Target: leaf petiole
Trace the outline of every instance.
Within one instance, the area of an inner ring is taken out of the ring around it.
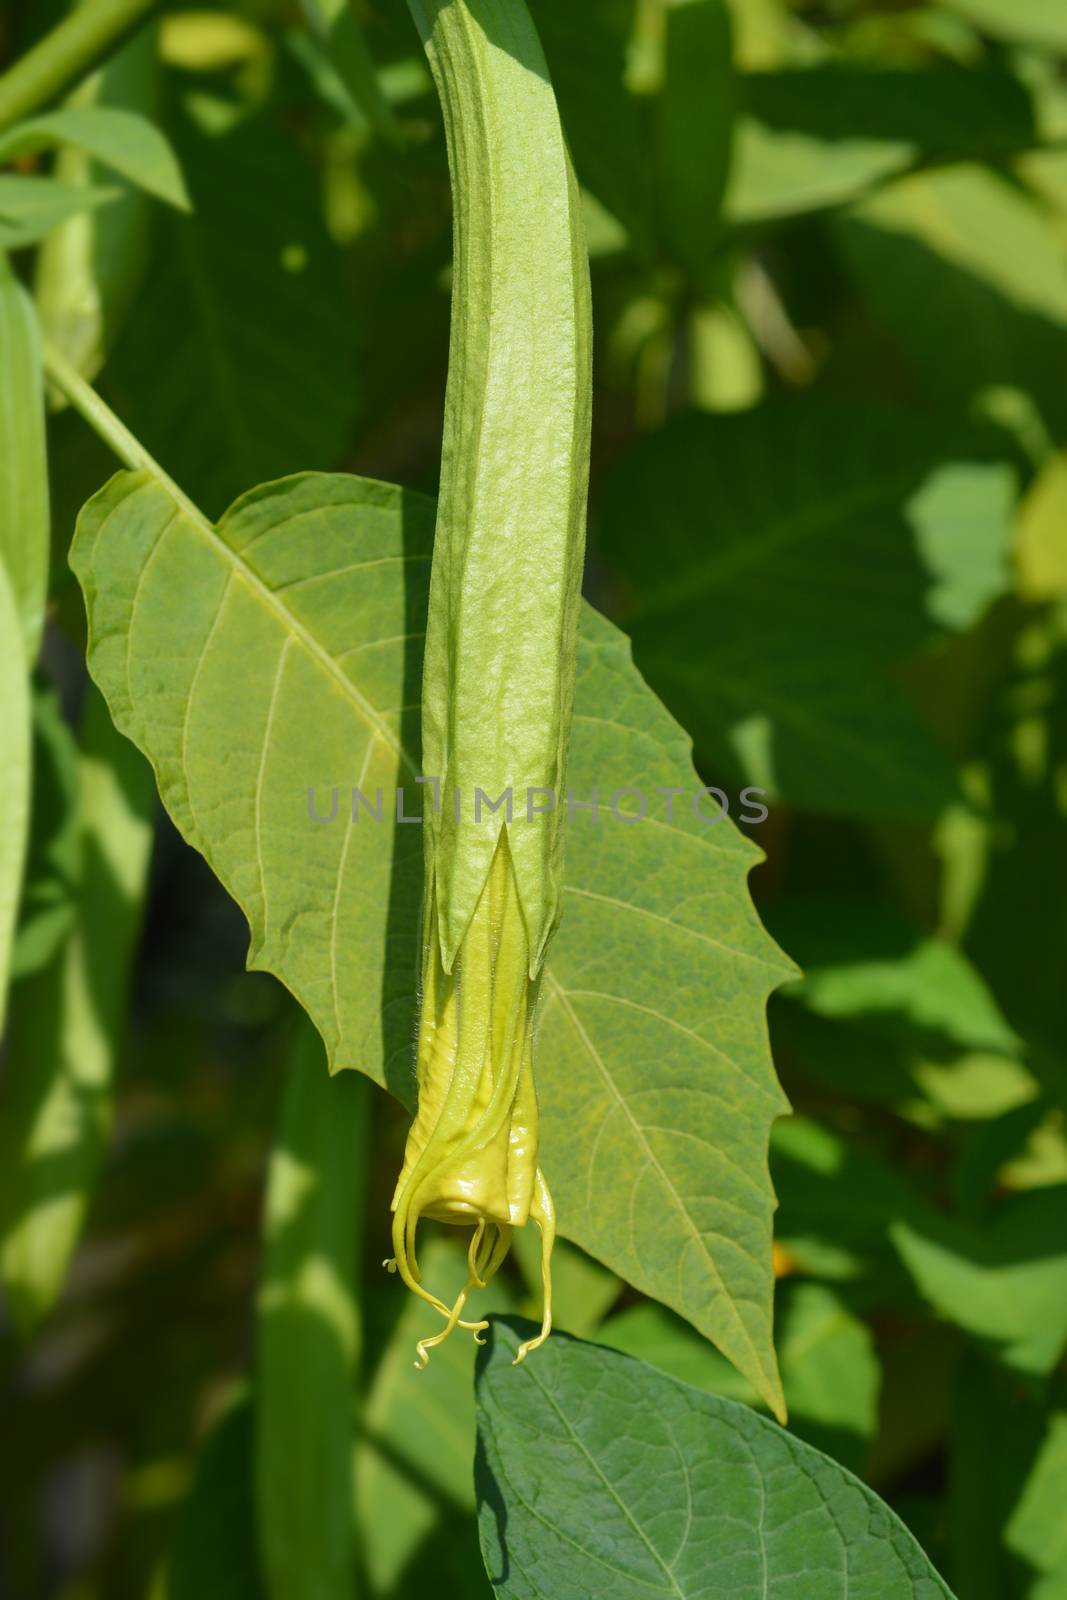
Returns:
[[[46,376],[124,465],[132,470],[149,472],[164,491],[199,525],[205,521],[203,514],[112,410],[94,389],[54,346],[46,341],[41,349]]]

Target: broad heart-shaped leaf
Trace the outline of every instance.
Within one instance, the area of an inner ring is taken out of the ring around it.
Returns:
[[[633,1358],[560,1335],[539,1351],[546,1359],[512,1365],[523,1325],[493,1318],[492,1340],[480,1356],[477,1383],[480,1452],[477,1471],[483,1556],[500,1600],[645,1600],[654,1595],[692,1600],[946,1600],[950,1593],[910,1534],[887,1507],[851,1473],[744,1406],[697,1390]]]
[[[64,144],[72,144],[154,196],[178,208],[188,211],[189,203],[178,162],[165,137],[151,122],[135,113],[115,108],[94,106],[70,106],[26,121],[0,135],[0,165],[18,156]]]
[[[242,497],[214,529],[144,474],[120,474],[84,508],[71,558],[85,593],[90,623],[90,665],[118,724],[151,758],[168,811],[244,909],[253,930],[249,964],[275,972],[308,1010],[326,1041],[332,1066],[364,1069],[411,1107],[417,929],[422,873],[421,830],[393,819],[419,817],[416,714],[434,506],[424,497],[346,476],[306,475],[263,486]],[[772,1190],[765,1167],[769,1124],[786,1106],[769,1067],[764,998],[791,971],[759,925],[744,880],[758,853],[718,811],[707,821],[687,739],[634,671],[625,639],[588,607],[584,613],[569,783],[577,800],[599,793],[600,815],[576,811],[569,831],[565,914],[546,974],[538,1060],[544,1162],[564,1231],[613,1270],[687,1316],[737,1364],[774,1408],[782,1403],[770,1342]],[[381,814],[380,823],[350,800],[354,785]],[[660,790],[675,788],[672,821]]]
[[[950,766],[890,678],[893,664],[945,628],[962,629],[978,618],[987,603],[1009,586],[1014,475],[1007,463],[989,457],[984,438],[944,440],[928,419],[892,409],[775,403],[734,417],[682,416],[632,450],[606,483],[599,529],[601,547],[630,583],[628,626],[638,664],[719,771],[776,792],[800,807],[839,815],[935,812],[954,792]]]

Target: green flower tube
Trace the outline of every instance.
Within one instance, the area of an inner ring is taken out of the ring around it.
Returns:
[[[444,1326],[419,1344],[419,1361],[458,1325],[478,1331],[485,1324],[463,1318],[470,1292],[486,1285],[507,1253],[512,1231],[532,1218],[542,1231],[545,1305],[541,1334],[520,1350],[520,1358],[547,1335],[551,1324],[550,1257],[556,1221],[539,1164],[534,1042],[538,995],[547,948],[559,919],[562,878],[561,812],[546,797],[563,793],[572,708],[587,496],[591,384],[589,279],[578,195],[542,50],[524,0],[408,0],[425,45],[444,111],[454,202],[453,310],[440,496],[431,580],[423,686],[423,771],[437,781],[427,816],[421,1002],[416,1063],[418,1106],[393,1204],[394,1270],[443,1317]],[[421,1218],[471,1227],[468,1282],[451,1307],[422,1285],[416,1257],[416,1229]],[[477,817],[472,799],[479,790],[493,801],[513,798]]]

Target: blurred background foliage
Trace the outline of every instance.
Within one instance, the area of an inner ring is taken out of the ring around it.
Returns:
[[[708,784],[763,786],[772,800],[754,887],[765,922],[805,972],[771,1007],[774,1056],[797,1115],[775,1128],[779,1345],[794,1429],[864,1476],[904,1517],[963,1600],[1051,1600],[1067,1595],[1067,828],[1067,9],[1057,0],[699,0],[532,0],[585,199],[597,320],[589,596],[632,636],[638,666],[688,731]],[[359,1082],[335,1124],[308,1103],[324,1074],[287,1065],[317,1050],[272,979],[244,972],[245,925],[208,870],[154,811],[151,781],[84,683],[82,603],[65,562],[75,513],[114,465],[77,416],[58,407],[48,420],[54,531],[50,624],[37,694],[34,833],[16,951],[0,1150],[0,1591],[14,1600],[191,1600],[483,1592],[472,1517],[470,1348],[449,1343],[412,1394],[405,1383],[416,1309],[380,1272],[404,1113]],[[296,469],[343,469],[434,489],[449,335],[450,204],[443,131],[415,32],[400,0],[244,4],[165,9],[77,97],[150,114],[179,153],[193,210],[166,210],[136,190],[53,231],[28,269],[45,329],[192,497],[214,516],[250,484]],[[715,1391],[750,1399],[736,1375],[688,1326],[562,1245],[558,1321]],[[293,1581],[268,1531],[271,1499],[283,1481],[335,1500],[342,1565]],[[297,1462],[271,1458],[271,1362],[312,1382],[349,1384],[354,1404]],[[8,0],[0,17],[0,55],[12,61],[62,13],[56,4]],[[327,1352],[299,1352],[301,1300],[325,1295],[339,1335]],[[61,1060],[44,1102],[10,1067],[19,1051]],[[522,1239],[503,1297],[529,1310],[538,1272]],[[56,175],[90,182],[90,158],[65,149]],[[301,1276],[311,1240],[324,1282]],[[460,1271],[442,1239],[438,1274]]]

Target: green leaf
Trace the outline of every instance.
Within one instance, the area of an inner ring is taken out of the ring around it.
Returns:
[[[1050,457],[1028,493],[1020,511],[1017,551],[1020,595],[1028,601],[1067,599],[1067,543],[1061,535],[1067,522],[1067,453],[1060,452]]]
[[[968,1332],[1015,1372],[1034,1377],[1046,1375],[1058,1361],[1067,1342],[1067,1185],[1056,1185],[1006,1197],[979,1229],[932,1213],[893,1223],[890,1236],[917,1286],[936,1311]]]
[[[862,1471],[870,1443],[877,1431],[880,1371],[871,1333],[836,1291],[823,1284],[785,1281],[778,1285],[776,1342],[791,1431],[855,1471]],[[751,1405],[760,1404],[753,1390],[728,1363],[689,1326],[660,1306],[646,1303],[623,1311],[602,1326],[598,1341],[649,1363],[697,1388]]]
[[[1067,49],[1067,17],[1059,0],[943,0],[946,4],[995,38],[1046,45],[1060,50]]]
[[[31,749],[31,708],[19,615],[4,561],[0,559],[0,772],[3,776],[0,785],[0,1032],[2,1036],[6,1012],[9,969],[17,917],[28,833]]]
[[[28,120],[0,134],[0,165],[28,154],[70,143],[150,194],[179,209],[188,211],[190,204],[178,162],[165,136],[147,119],[135,113],[110,107],[77,105],[67,107]]]
[[[252,1494],[254,1423],[253,1406],[248,1392],[242,1385],[232,1396],[201,1449],[193,1485],[179,1517],[177,1530],[162,1586],[162,1600],[264,1600],[265,1594],[257,1557],[255,1511]]]
[[[730,16],[724,0],[677,0],[664,11],[664,85],[658,105],[658,194],[665,234],[677,260],[681,261],[697,284],[710,284],[715,250],[721,234],[721,208],[730,162],[734,100]]]
[[[786,900],[773,909],[772,930],[803,966],[804,979],[785,990],[773,1013],[778,1036],[820,1079],[847,1094],[894,1103],[902,1113],[917,1106],[927,1121],[933,1107],[954,1118],[975,1119],[995,1115],[1038,1094],[1038,1085],[1021,1060],[1022,1042],[1008,1024],[984,980],[966,956],[946,940],[929,935],[878,901],[842,896],[810,897]]]
[[[52,1308],[64,1283],[85,1219],[111,1125],[115,1076],[124,1041],[129,983],[146,888],[154,811],[150,771],[128,742],[117,733],[99,696],[93,693],[86,713],[79,766],[83,868],[73,927],[50,963],[13,990],[6,1104],[0,1124],[0,1268],[6,1307],[23,1336],[28,1337]]]
[[[61,711],[58,695],[53,690],[38,688],[33,696],[33,791],[28,846],[16,939],[11,966],[12,979],[20,979],[43,968],[56,953],[73,924],[82,872],[82,845],[77,742]]]
[[[475,1433],[473,1382],[476,1348],[472,1340],[453,1338],[440,1345],[426,1370],[414,1371],[414,1347],[426,1330],[424,1308],[414,1296],[405,1299],[370,1385],[362,1415],[356,1462],[356,1502],[361,1554],[371,1593],[383,1597],[417,1590],[420,1569],[451,1577],[458,1592],[476,1579],[467,1562],[478,1563],[473,1476]],[[424,1277],[454,1299],[467,1277],[466,1249],[445,1233],[430,1233],[420,1255]],[[505,1280],[494,1280],[494,1301],[502,1288],[510,1310],[511,1300]]]
[[[278,1138],[271,1158],[265,1209],[264,1267],[258,1306],[258,1358],[256,1384],[256,1487],[262,1563],[270,1596],[280,1600],[299,1594],[309,1600],[332,1600],[353,1590],[355,1562],[352,1522],[352,1435],[361,1334],[358,1282],[369,1114],[369,1087],[358,1075],[330,1078],[320,1038],[304,1020],[291,1060]]]
[[[302,467],[334,467],[345,453],[358,400],[355,342],[358,322],[346,292],[340,255],[323,223],[314,172],[276,124],[265,115],[213,134],[179,121],[174,133],[195,208],[191,217],[161,212],[144,288],[132,305],[104,374],[104,392],[122,413],[136,417],[138,436],[201,506],[219,509],[250,483]]]
[[[305,15],[316,37],[326,46],[331,63],[336,69],[344,88],[373,127],[390,139],[395,140],[400,136],[397,119],[381,88],[374,60],[368,46],[363,25],[348,0],[302,0]]]
[[[1029,395],[1055,437],[1067,428],[1067,399],[1057,371],[1067,360],[1067,283],[1060,244],[1048,219],[1028,195],[1002,175],[979,167],[960,166],[896,182],[834,222],[848,267],[873,311],[901,346],[928,395],[958,410],[960,401],[997,387],[1015,387]]]
[[[49,518],[43,384],[37,327],[33,307],[6,260],[0,255],[0,399],[0,558],[12,589],[28,665],[36,659],[43,629],[49,566]],[[3,206],[0,178],[0,212]]]
[[[332,1066],[364,1069],[410,1106],[413,986],[423,858],[418,828],[393,825],[395,788],[402,779],[404,815],[418,817],[414,734],[433,509],[425,498],[355,478],[305,475],[251,491],[213,528],[142,474],[119,474],[83,511],[71,558],[88,600],[91,666],[119,726],[151,757],[168,811],[247,913],[253,930],[249,965],[274,971],[307,1008],[327,1043]],[[790,970],[762,931],[744,884],[757,852],[729,824],[704,821],[688,741],[634,672],[625,639],[586,607],[568,783],[585,800],[598,788],[605,816],[577,813],[570,829],[564,917],[544,984],[539,1070],[544,1165],[565,1233],[606,1266],[685,1314],[744,1370],[771,1405],[781,1404],[770,1345],[770,1233],[773,1199],[764,1166],[769,1124],[785,1107],[767,1056],[764,997]],[[353,785],[374,805],[380,787],[382,821],[350,820]],[[669,822],[656,790],[674,786],[686,796]],[[637,804],[624,790],[643,790],[651,813],[644,822],[625,820]]]
[[[33,290],[44,340],[89,380],[102,367],[144,278],[148,264],[155,210],[152,200],[142,189],[126,186],[115,202],[101,209],[79,212],[45,237],[37,256]],[[150,26],[143,28],[95,74],[78,88],[77,103],[88,107],[118,107],[146,118],[159,112],[159,67],[157,30]],[[67,143],[56,156],[54,177],[76,185],[93,181],[94,161],[81,147]],[[53,436],[53,470],[64,478],[64,465]],[[60,398],[56,390],[50,397],[54,405]]]
[[[531,10],[549,67],[563,125],[579,180],[627,230],[639,251],[650,251],[654,226],[655,171],[646,106],[628,87],[626,73],[634,6],[626,0],[595,0],[578,10],[570,0],[531,0]]]
[[[1060,1408],[1049,1413],[1046,1431],[1005,1529],[1004,1542],[1008,1551],[1028,1574],[1027,1600],[1062,1600],[1067,1591],[1067,1549],[1063,1537],[1063,1507],[1067,1499],[1067,1409],[1061,1399]]]
[[[903,1525],[875,1495],[844,1469],[742,1405],[703,1393],[628,1357],[559,1335],[538,1353],[543,1359],[512,1366],[520,1335],[511,1323],[494,1319],[492,1343],[480,1359],[477,1385],[480,1455],[478,1478],[483,1556],[497,1595],[506,1599],[623,1600],[651,1593],[714,1600],[757,1600],[772,1593],[832,1600],[860,1594],[895,1600],[943,1600],[950,1593]]]
[[[35,243],[76,213],[105,204],[118,197],[119,190],[91,186],[66,184],[51,178],[0,174],[0,250],[20,249]]]
[[[795,1117],[776,1126],[772,1141],[772,1172],[781,1203],[776,1236],[791,1261],[803,1271],[842,1281],[865,1276],[887,1256],[892,1255],[887,1236],[891,1222],[912,1215],[917,1199],[905,1178],[886,1162],[854,1141],[848,1143],[828,1128],[807,1118]],[[848,1195],[848,1205],[842,1205],[841,1195]]]
[[[623,617],[639,665],[716,769],[812,809],[835,814],[930,813],[954,795],[948,763],[888,677],[891,664],[945,628],[966,627],[1008,584],[1015,474],[1006,464],[988,459],[982,441],[943,439],[928,421],[907,413],[853,405],[847,411],[811,401],[726,417],[684,416],[632,449],[609,478],[603,492],[600,545],[626,576],[629,598]]]
[[[919,163],[1014,154],[1036,142],[1034,115],[1027,93],[1016,78],[1000,67],[960,67],[952,63],[906,68],[883,68],[834,62],[778,72],[748,74],[740,80],[742,104],[725,207],[731,222],[748,225],[848,203]]]
[[[1008,1024],[985,983],[966,957],[947,941],[920,933],[908,920],[884,906],[855,899],[796,900],[776,911],[776,925],[804,969],[804,976],[785,993],[822,1017],[843,1019],[880,1013],[897,1013],[917,1030],[934,1030],[959,1047],[1014,1053],[1021,1044]]]

